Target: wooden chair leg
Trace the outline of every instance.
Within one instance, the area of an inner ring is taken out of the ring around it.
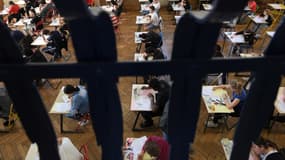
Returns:
[[[138,112],[133,125],[132,130],[133,131],[137,131],[136,126],[138,119],[141,113],[139,112]]]

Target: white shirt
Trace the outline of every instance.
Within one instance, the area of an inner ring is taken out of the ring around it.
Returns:
[[[149,14],[151,17],[151,23],[156,26],[160,25],[159,24],[159,18],[157,12],[154,12]]]
[[[160,2],[158,1],[157,3],[153,2],[152,5],[153,6],[154,6],[156,12],[158,13],[160,9]]]

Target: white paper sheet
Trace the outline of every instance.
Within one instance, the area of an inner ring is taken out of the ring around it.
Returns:
[[[71,107],[70,103],[55,103],[51,111],[53,113],[68,113],[69,112]]]

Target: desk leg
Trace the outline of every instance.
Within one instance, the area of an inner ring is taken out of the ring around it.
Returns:
[[[136,47],[136,53],[140,53],[141,48],[142,44],[143,43],[138,43]]]
[[[138,112],[134,123],[132,129],[133,131],[137,131],[136,126],[140,113],[141,112]]]
[[[81,133],[84,131],[74,130],[64,130],[63,125],[63,116],[65,115],[61,114],[60,115],[60,133]]]
[[[63,133],[64,133],[63,126],[63,114],[60,114],[60,132]]]
[[[142,27],[142,24],[138,24],[137,32],[140,32]]]
[[[205,124],[204,127],[203,133],[205,133],[208,126],[208,123],[210,119],[211,115],[209,113]]]

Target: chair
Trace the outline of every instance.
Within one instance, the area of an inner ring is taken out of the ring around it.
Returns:
[[[138,119],[142,113],[143,112],[139,111],[138,110],[137,115],[134,122],[132,129],[132,131],[138,131],[148,129],[146,128],[142,128],[140,129],[136,128],[137,123]],[[162,115],[162,113],[158,113],[151,116],[153,117],[151,118],[156,117],[161,117]]]
[[[82,152],[83,158],[83,160],[89,160],[88,155],[88,149],[87,144],[83,144],[83,146],[82,144],[79,150],[81,154]]]
[[[0,130],[0,132],[2,132],[6,133],[11,131],[15,125],[16,120],[18,120],[18,116],[14,108],[13,104],[10,105],[9,114],[7,118],[9,118],[5,121],[7,122],[4,122],[4,125],[6,128],[2,130]]]

